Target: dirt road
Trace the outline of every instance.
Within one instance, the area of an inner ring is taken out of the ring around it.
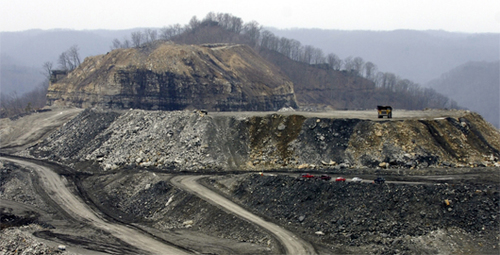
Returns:
[[[9,118],[0,119],[0,138],[1,142],[0,147],[4,153],[12,153],[23,149],[31,145],[44,138],[49,133],[61,126],[81,112],[84,109],[74,108],[53,108],[51,111],[36,113],[20,118],[12,122]]]
[[[196,181],[205,176],[175,176],[171,181],[173,184],[180,188],[193,193],[207,201],[218,206],[220,206],[229,211],[245,219],[266,229],[276,236],[286,250],[286,254],[316,254],[316,252],[312,245],[288,231],[249,212],[229,200],[205,187],[197,183]]]
[[[73,216],[74,218],[88,223],[99,229],[105,230],[121,240],[150,254],[192,254],[173,246],[163,243],[151,237],[132,228],[126,226],[105,221],[99,217],[78,197],[71,192],[65,183],[65,179],[60,176],[47,167],[41,166],[34,163],[13,159],[0,157],[0,159],[10,161],[36,171],[41,179],[42,186],[55,202],[69,214]]]
[[[307,117],[346,119],[364,119],[376,121],[398,120],[415,119],[442,119],[448,117],[459,117],[464,115],[465,111],[459,110],[447,110],[435,109],[420,111],[422,110],[405,110],[395,109],[393,112],[393,118],[391,119],[386,118],[380,119],[378,118],[377,109],[371,110],[344,110],[322,111],[316,112],[294,111],[272,112],[209,112],[208,114],[212,116],[231,116],[240,117],[263,116],[272,114],[289,115],[299,115]]]

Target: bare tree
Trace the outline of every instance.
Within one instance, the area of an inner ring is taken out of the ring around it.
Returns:
[[[326,60],[328,64],[329,64],[332,69],[336,70],[340,70],[342,61],[338,56],[333,53],[331,53],[327,55]]]
[[[364,64],[364,60],[360,57],[355,57],[353,60],[353,68],[354,72],[358,75],[360,75],[363,69]]]
[[[250,41],[250,46],[255,46],[257,45],[260,38],[261,30],[262,30],[262,26],[258,26],[260,25],[255,21],[250,21],[252,22],[246,23],[243,27],[243,31],[246,36],[248,36],[248,37]]]
[[[203,20],[204,21],[216,21],[217,17],[217,15],[213,12],[209,12],[205,17]]]
[[[291,53],[291,41],[288,39],[284,37],[281,37],[279,40],[279,46],[278,48],[280,53],[286,56],[286,57],[290,57]]]
[[[151,41],[154,41],[158,39],[158,34],[157,30],[154,29],[150,31],[149,36]]]
[[[157,40],[158,36],[158,34],[157,30],[148,28],[144,30],[143,36],[146,43],[149,43],[154,41]]]
[[[369,61],[367,62],[366,62],[364,66],[364,70],[365,78],[374,81],[375,79],[375,74],[377,70],[377,66],[371,62]]]
[[[383,77],[384,73],[382,72],[377,72],[375,76],[374,80],[376,87],[382,87],[383,79]]]
[[[397,79],[395,86],[395,92],[401,93],[406,92],[407,92],[409,88],[411,83],[413,83],[410,80],[406,79]]]
[[[302,54],[302,46],[300,42],[296,40],[292,39],[290,41],[290,57],[292,60],[299,61]]]
[[[50,78],[52,73],[53,67],[53,63],[49,61],[46,61],[42,66],[42,73],[46,78],[48,81]]]
[[[314,47],[309,45],[306,45],[302,53],[301,59],[300,61],[308,64],[312,64],[311,63],[313,57]]]
[[[140,31],[136,31],[131,33],[131,38],[133,47],[140,47],[142,43],[143,39],[143,36],[141,32]]]
[[[170,27],[172,26],[168,27],[164,26],[166,27],[164,27],[160,29],[160,33],[159,35],[160,39],[165,40],[169,40],[174,34],[174,32],[172,28]]]
[[[238,17],[232,16],[230,20],[230,25],[229,30],[233,32],[238,34],[241,33],[243,27],[243,23],[242,19]]]
[[[122,48],[122,45],[119,39],[115,38],[112,42],[111,50]]]
[[[69,70],[68,62],[68,58],[66,54],[66,52],[62,52],[59,56],[58,61],[59,67],[63,70]]]
[[[355,67],[352,56],[350,56],[348,57],[343,60],[344,66],[344,70],[348,71],[350,72],[355,70]]]
[[[270,49],[271,41],[274,36],[275,35],[271,32],[267,30],[266,30],[262,32],[261,37],[261,41],[260,43],[261,47],[265,48]]]
[[[145,29],[142,35],[145,43],[149,43],[155,40],[156,40],[156,30],[151,29],[147,28],[149,29]]]
[[[392,73],[386,72],[387,73],[383,73],[381,87],[384,88],[391,90],[389,91],[394,91],[394,89],[397,79],[396,75]]]
[[[59,55],[58,62],[59,66],[62,70],[71,71],[73,70],[81,64],[80,59],[79,53],[79,49],[77,45],[74,45],[64,52]]]
[[[174,36],[176,35],[180,35],[183,31],[183,30],[182,26],[178,23],[176,25],[175,23],[172,27],[174,31]]]
[[[326,62],[324,55],[322,50],[318,48],[313,48],[312,54],[311,57],[312,64],[322,64]]]
[[[78,45],[72,45],[68,51],[68,54],[67,54],[69,57],[74,66],[74,68],[73,69],[80,65],[81,64],[79,52],[79,48]]]
[[[123,39],[122,48],[130,48],[131,46],[131,44],[127,37],[125,36]]]
[[[199,27],[201,23],[197,18],[196,16],[193,16],[189,22],[188,28],[191,30],[194,30]]]

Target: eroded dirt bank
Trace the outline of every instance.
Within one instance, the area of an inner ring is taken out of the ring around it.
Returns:
[[[377,121],[370,119],[350,118],[317,117],[292,113],[256,114],[251,115],[240,113],[224,114],[183,111],[170,112],[133,110],[121,112],[86,110],[44,140],[22,154],[58,161],[82,170],[95,171],[95,165],[104,170],[113,170],[128,167],[154,168],[169,171],[218,171],[313,168],[317,166],[339,169],[353,167],[412,168],[441,167],[497,166],[500,155],[500,133],[477,114],[464,111],[408,112],[411,118],[403,117],[388,121]]]

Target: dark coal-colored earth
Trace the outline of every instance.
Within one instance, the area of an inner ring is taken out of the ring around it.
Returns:
[[[447,253],[447,248],[437,244],[439,233],[446,233],[445,246],[460,245],[459,249],[449,249],[451,253],[457,252],[472,253],[493,253],[498,254],[499,250],[499,186],[469,183],[452,184],[440,183],[419,184],[413,185],[393,183],[377,184],[369,183],[339,182],[297,178],[286,175],[270,176],[263,176],[256,174],[247,174],[229,188],[224,185],[226,177],[219,177],[204,181],[208,185],[218,188],[255,213],[260,214],[318,245],[318,249],[336,253],[350,253],[365,252],[381,254],[403,253],[407,254],[422,253]]]

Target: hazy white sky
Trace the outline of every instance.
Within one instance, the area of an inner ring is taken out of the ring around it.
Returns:
[[[0,0],[0,31],[18,31],[38,28],[42,29],[65,28],[80,30],[87,29],[124,29],[142,27],[161,27],[177,23],[184,25],[195,15],[201,20],[208,12],[224,12],[242,18],[244,22],[255,20],[261,25],[279,28],[315,28],[349,30],[380,30],[413,29],[417,30],[438,29],[456,32],[500,32],[500,0],[302,0],[275,1],[271,0],[174,0],[122,0],[118,1],[104,0]]]

